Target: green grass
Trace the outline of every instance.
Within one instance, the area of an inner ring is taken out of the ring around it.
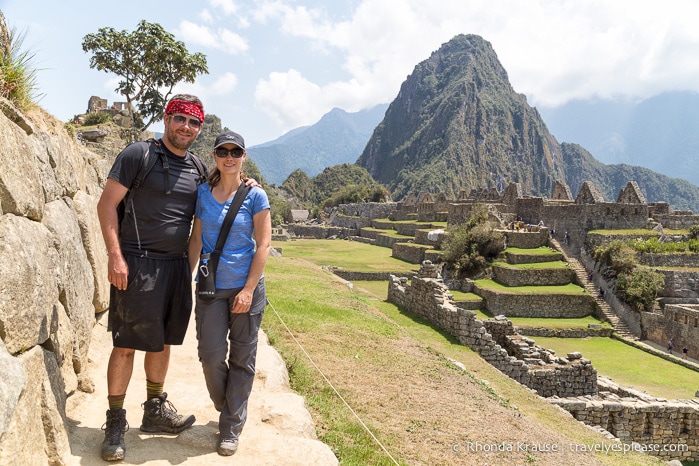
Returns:
[[[598,234],[611,236],[615,236],[617,235],[622,236],[637,235],[658,236],[661,234],[657,231],[646,229],[619,229],[617,230],[592,230],[587,233],[589,234]]]
[[[454,298],[455,301],[481,301],[483,298],[474,293],[468,293],[456,290],[450,290],[450,292]]]
[[[502,293],[515,294],[522,294],[526,295],[533,294],[563,294],[574,295],[587,294],[587,291],[583,288],[577,285],[571,283],[571,284],[556,286],[528,286],[508,287],[492,280],[484,279],[479,280],[475,280],[474,283],[481,288],[488,289]]]
[[[340,267],[344,270],[362,272],[392,272],[402,275],[407,275],[417,270],[419,266],[404,261],[391,256],[392,252],[390,248],[379,247],[372,245],[354,241],[338,240],[324,240],[305,239],[294,241],[273,241],[271,246],[281,248],[284,257],[305,259],[319,266],[325,266]]]
[[[463,376],[485,381],[484,386],[497,399],[512,406],[523,415],[532,418],[544,428],[564,435],[578,443],[594,444],[600,441],[598,436],[585,427],[562,416],[556,408],[539,400],[536,396],[499,372],[471,350],[425,320],[377,297],[385,296],[388,285],[384,282],[358,282],[352,291],[326,271],[313,270],[307,261],[284,258],[270,258],[265,272],[270,303],[264,317],[263,326],[272,344],[283,357],[288,368],[293,389],[304,397],[313,416],[319,438],[328,445],[338,457],[341,465],[392,465],[390,461],[289,338],[275,314],[279,310],[289,328],[308,341],[317,341],[316,351],[338,353],[343,358],[337,363],[346,366],[343,370],[356,370],[356,351],[362,352],[360,359],[366,359],[369,368],[375,360],[386,359],[390,354],[372,350],[376,335],[391,341],[397,341],[407,335],[420,341],[423,346],[447,358],[463,362],[469,368]],[[628,464],[657,464],[653,459],[639,456],[596,455],[602,464],[624,466]],[[384,432],[374,424],[368,422],[368,427],[392,453],[399,451],[400,440]],[[335,343],[341,336],[349,335],[357,344],[349,348]],[[627,365],[636,365],[637,349],[635,355],[622,357]],[[341,393],[346,397],[356,389],[340,386]],[[372,289],[370,294],[363,290],[364,285]],[[653,371],[654,367],[643,366],[643,370]],[[397,387],[384,387],[383,390],[391,390]],[[421,370],[416,361],[415,370]],[[385,409],[377,406],[378,413]],[[399,464],[406,464],[398,457]]]
[[[598,324],[602,326],[602,328],[611,328],[611,324],[602,321],[592,316],[589,316],[581,318],[538,318],[516,317],[508,317],[509,320],[512,321],[515,326],[557,329],[571,329],[588,328],[588,324]]]
[[[695,393],[699,388],[699,372],[688,369],[659,357],[642,351],[614,339],[598,337],[583,339],[570,339],[535,337],[536,344],[548,348],[554,349],[558,355],[565,356],[568,352],[580,351],[585,358],[590,359],[599,374],[609,376],[618,384],[645,391],[651,395],[671,399],[693,399]]]
[[[505,253],[511,253],[521,255],[560,255],[560,252],[554,250],[545,246],[535,248],[524,248],[508,247],[505,251]]]

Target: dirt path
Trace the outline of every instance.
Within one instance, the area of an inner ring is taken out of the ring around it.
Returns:
[[[257,373],[249,405],[248,420],[241,436],[239,449],[233,457],[221,457],[216,452],[218,414],[208,396],[197,355],[193,318],[184,345],[173,348],[165,390],[181,414],[194,414],[197,419],[193,427],[178,435],[157,435],[141,433],[139,428],[143,411],[140,405],[145,399],[145,376],[143,370],[143,353],[137,353],[134,371],[125,403],[130,430],[126,434],[126,459],[116,464],[153,465],[171,465],[175,464],[200,465],[234,464],[243,465],[338,465],[337,460],[329,447],[316,439],[314,425],[302,398],[289,390],[287,371],[281,357],[267,342],[266,336],[261,332],[257,364]],[[104,424],[107,405],[106,369],[112,345],[110,335],[106,330],[106,315],[94,327],[90,352],[89,374],[96,387],[93,394],[79,392],[68,399],[67,409],[70,446],[74,465],[109,464],[100,459],[100,446],[105,434],[100,427]]]

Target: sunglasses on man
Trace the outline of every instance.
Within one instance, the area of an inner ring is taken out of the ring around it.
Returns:
[[[182,126],[188,123],[189,127],[196,130],[200,129],[202,123],[199,119],[193,118],[189,118],[183,115],[172,115],[172,121],[176,124]]]

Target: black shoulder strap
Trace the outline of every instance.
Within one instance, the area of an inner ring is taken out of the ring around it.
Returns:
[[[250,188],[251,187],[244,185],[246,184],[242,182],[236,193],[222,224],[216,244],[215,249],[212,253],[212,255],[220,255],[223,249],[228,234],[236,216]]]

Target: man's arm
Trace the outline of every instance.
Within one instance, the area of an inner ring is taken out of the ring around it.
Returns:
[[[198,263],[202,247],[202,230],[201,221],[199,218],[195,218],[189,240],[188,249],[188,255],[191,273],[195,271]]]
[[[117,208],[119,204],[127,194],[129,189],[109,177],[97,206],[97,210],[103,236],[108,254],[108,278],[109,282],[120,290],[126,289],[128,277],[128,267],[122,253],[119,241],[119,230]]]

